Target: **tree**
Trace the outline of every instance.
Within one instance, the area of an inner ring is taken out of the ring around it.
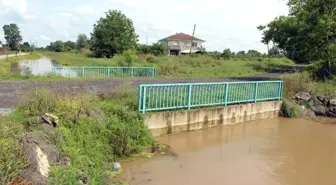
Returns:
[[[259,52],[255,50],[248,50],[247,55],[250,57],[259,57],[263,55]]]
[[[137,46],[137,53],[142,54],[150,54],[151,52],[151,46],[145,45],[146,44],[141,44]]]
[[[151,47],[150,45],[150,53],[156,56],[159,56],[166,55],[167,50],[165,46],[162,44],[158,43],[154,43]]]
[[[76,48],[76,43],[72,41],[68,41],[64,43],[64,49],[67,51],[75,50]]]
[[[10,48],[13,50],[17,50],[19,47],[19,45],[22,40],[22,36],[20,35],[20,31],[17,25],[15,24],[10,24],[8,25],[4,25],[3,28],[4,33],[6,41],[9,45],[9,49]]]
[[[94,26],[93,33],[91,33],[91,48],[95,56],[100,57],[111,57],[117,54],[121,54],[125,51],[135,49],[137,45],[138,37],[135,31],[132,20],[128,18],[123,14],[119,11],[113,10],[112,12],[111,10],[106,13],[106,17],[102,17]]]
[[[28,42],[24,42],[21,46],[21,50],[27,52],[31,50],[31,47],[29,43]]]
[[[230,49],[225,49],[222,54],[222,57],[225,59],[230,59],[232,55],[232,53]]]
[[[76,48],[79,50],[84,48],[88,48],[89,46],[89,42],[88,37],[84,34],[79,34],[77,38],[76,44]]]
[[[236,55],[245,55],[246,54],[245,51],[238,51]]]
[[[290,11],[289,16],[282,16],[278,17],[265,26],[260,26],[257,28],[263,32],[262,42],[266,44],[272,41],[274,43],[290,58],[299,63],[306,62],[319,62],[324,75],[329,76],[333,73],[336,73],[336,5],[335,0],[289,0],[288,4]]]

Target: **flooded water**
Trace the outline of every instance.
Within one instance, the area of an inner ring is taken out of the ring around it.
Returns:
[[[128,181],[130,185],[170,185],[174,184],[179,185],[222,185],[226,184],[231,185],[336,185],[336,124],[320,124],[313,121],[294,119],[277,118],[227,126],[212,128],[204,130],[184,133],[161,137],[158,137],[157,140],[170,146],[177,152],[178,157],[168,156],[159,156],[149,160],[139,160],[123,164],[124,172],[119,178]],[[331,119],[327,121],[336,123],[336,119]]]
[[[51,73],[54,65],[51,59],[46,57],[44,57],[38,60],[27,60],[19,62],[19,68],[21,71],[21,75],[25,75],[24,74],[27,68],[28,69],[30,70],[32,75],[39,76],[47,75]]]

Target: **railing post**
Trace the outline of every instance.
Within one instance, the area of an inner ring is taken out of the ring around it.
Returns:
[[[258,86],[259,82],[256,82],[255,86],[254,99],[254,103],[257,103],[257,99],[258,93],[257,95],[258,90]]]
[[[142,112],[145,113],[146,109],[146,86],[143,87],[142,103]]]
[[[110,67],[108,67],[108,72],[107,76],[109,79],[110,75]]]
[[[282,96],[282,94],[283,82],[281,81],[279,82],[278,93],[278,100],[281,100]]]
[[[225,91],[224,89],[225,96],[224,103],[226,107],[228,103],[228,96],[229,92],[228,89],[229,83],[226,83],[225,86]]]
[[[191,108],[191,99],[192,89],[192,85],[190,85],[192,84],[188,85],[188,110],[192,109]]]
[[[83,79],[85,74],[84,71],[84,67],[82,67],[82,77]]]
[[[142,87],[143,86],[139,85],[138,90],[138,111],[141,112],[141,111],[142,103],[141,105],[142,101]]]
[[[155,68],[152,68],[152,77],[156,76],[155,75]]]
[[[134,69],[132,66],[131,71],[131,77],[133,77]]]

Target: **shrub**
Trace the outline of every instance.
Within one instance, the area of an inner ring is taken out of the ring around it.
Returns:
[[[29,91],[22,99],[18,107],[18,109],[22,114],[22,115],[26,117],[37,116],[41,116],[46,113],[48,112],[52,112],[55,110],[56,106],[56,99],[52,93],[49,90],[45,89],[37,89],[35,90]]]
[[[311,92],[313,83],[311,75],[307,72],[303,72],[301,73],[287,74],[282,77],[283,81],[283,88],[284,96],[290,98],[294,98],[295,94],[299,92],[306,92],[310,93]]]
[[[296,104],[291,102],[288,100],[283,100],[283,102],[282,106],[281,111],[283,115],[284,116],[290,118],[294,118],[298,116],[298,108]]]

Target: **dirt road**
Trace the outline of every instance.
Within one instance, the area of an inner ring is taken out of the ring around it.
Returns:
[[[8,57],[14,57],[18,56],[27,55],[27,53],[20,53],[16,54],[12,54],[8,55]],[[6,55],[0,55],[0,60],[6,59],[7,56]]]

